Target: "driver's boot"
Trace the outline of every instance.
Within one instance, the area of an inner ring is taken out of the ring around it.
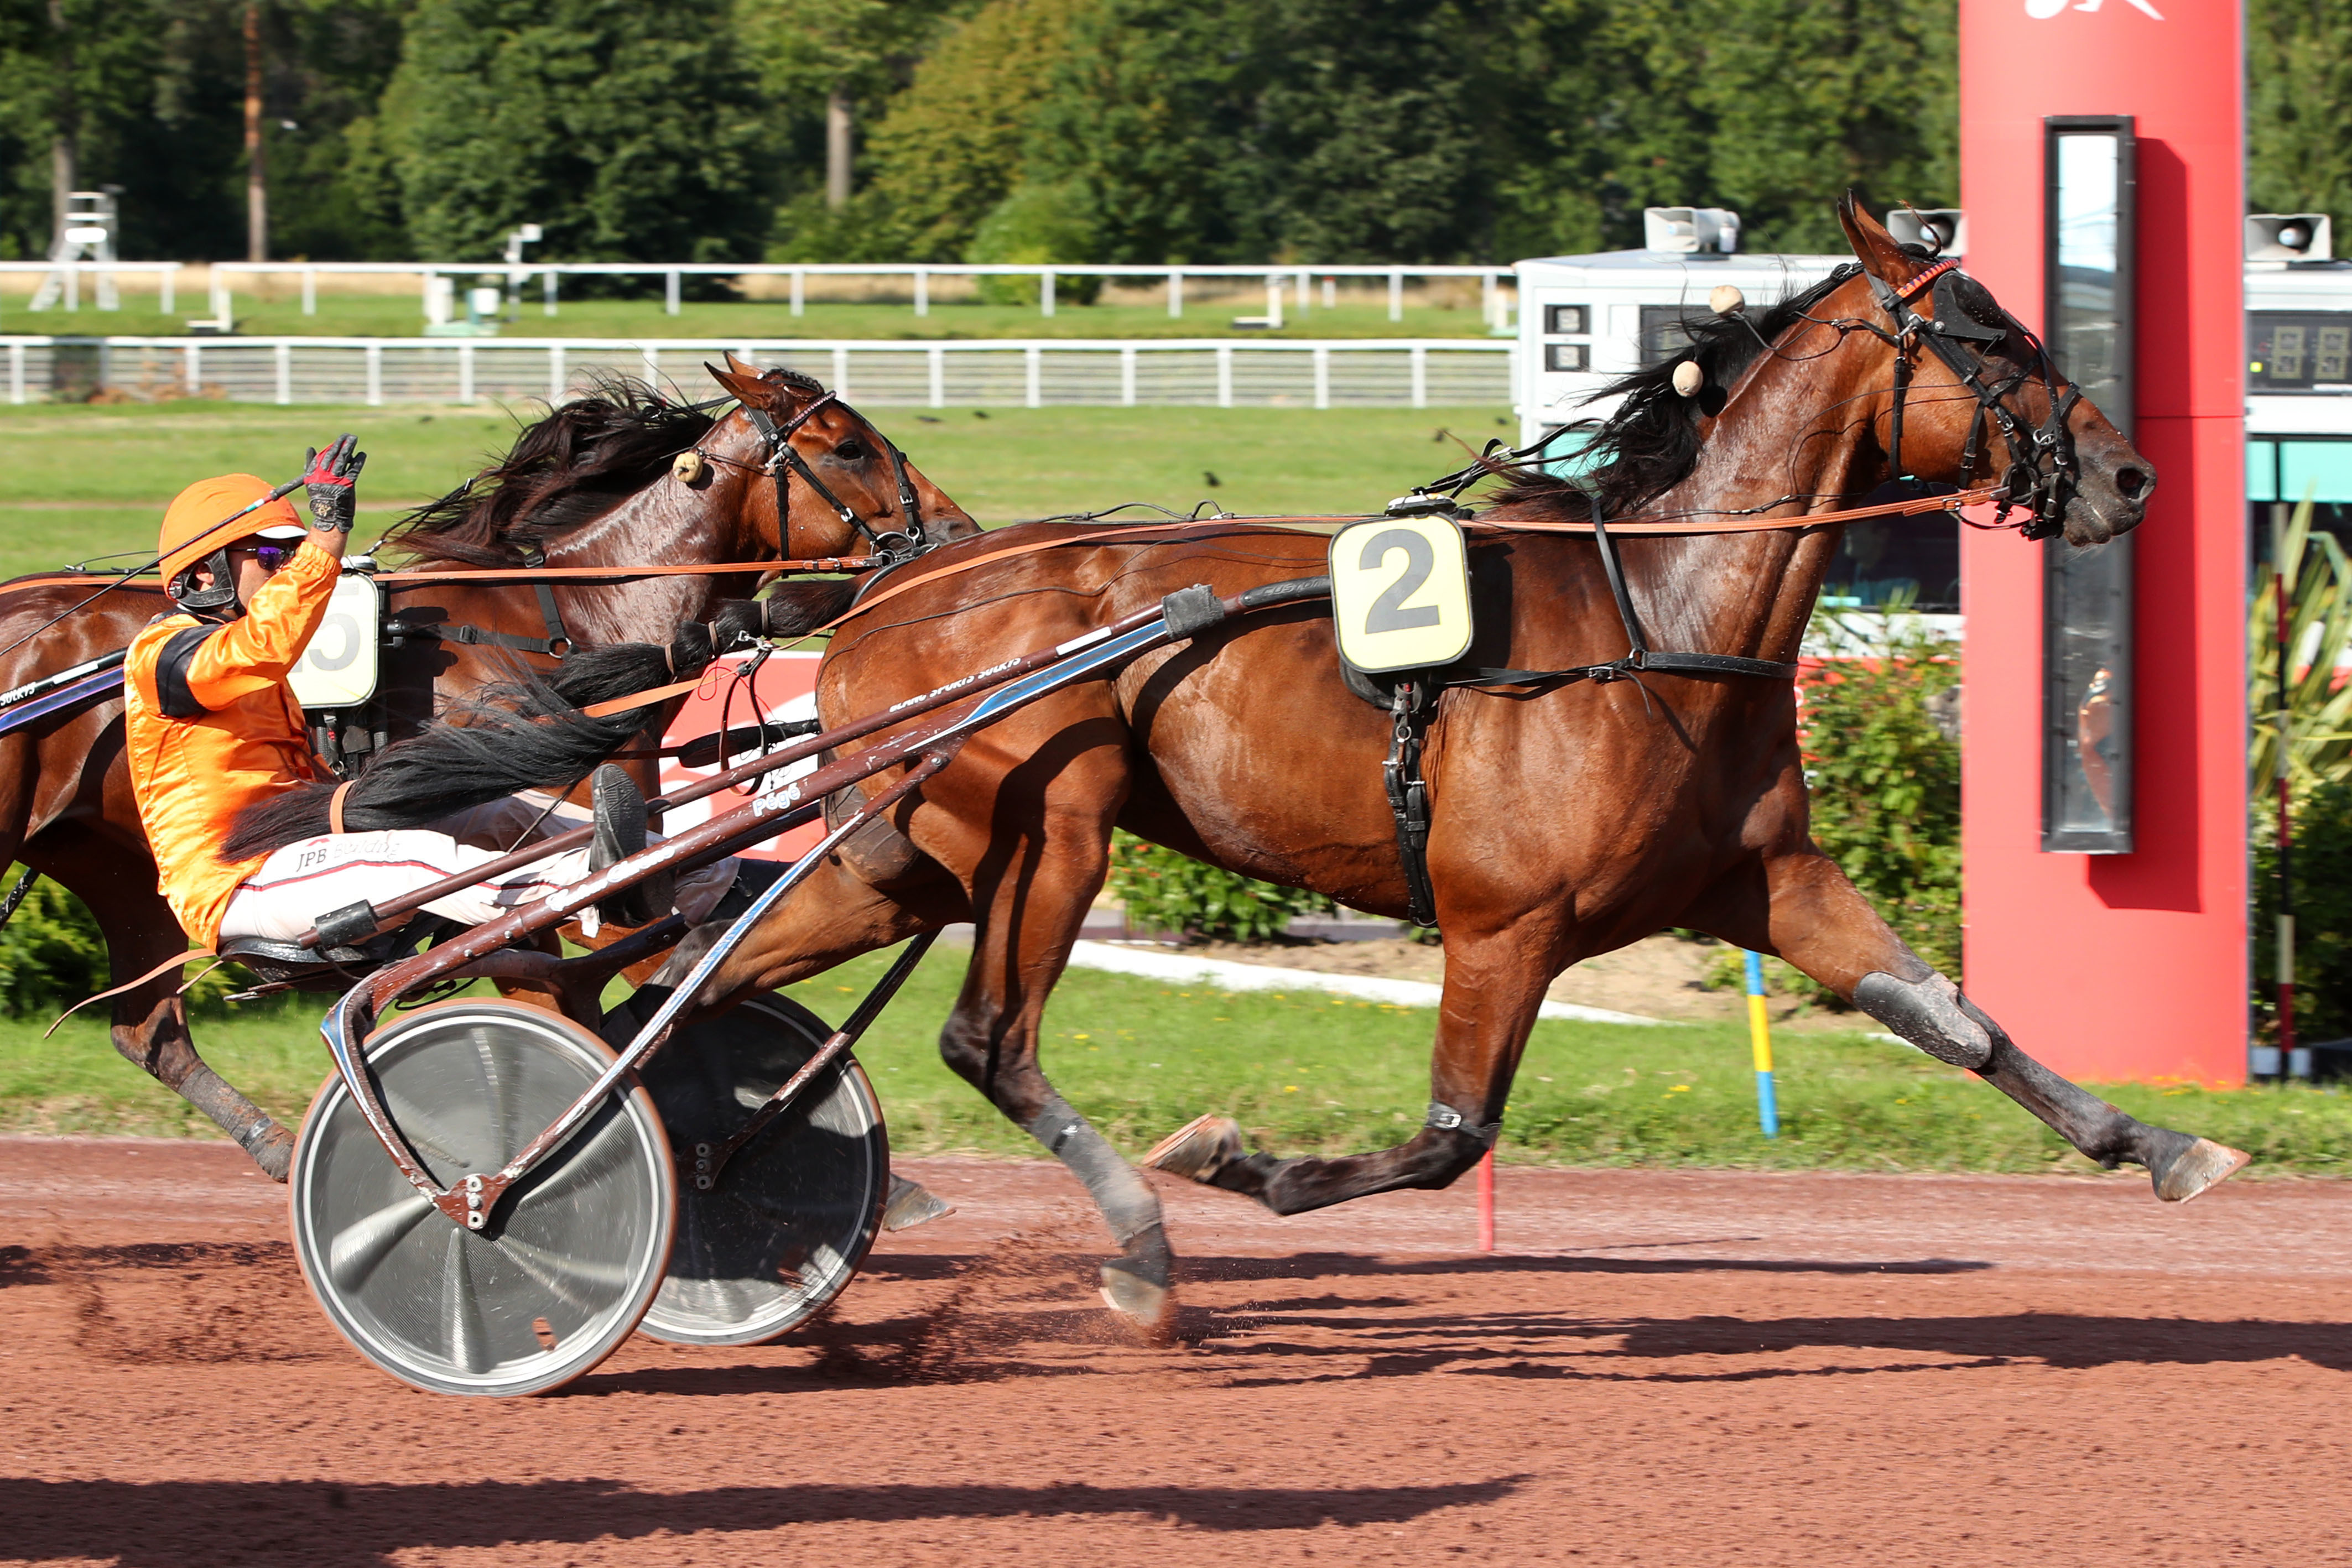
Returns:
[[[625,769],[609,762],[597,768],[592,779],[593,841],[589,864],[593,874],[643,851],[647,842],[647,809],[642,794]],[[630,927],[643,926],[669,915],[674,895],[674,877],[667,870],[612,892],[596,902],[599,924]]]

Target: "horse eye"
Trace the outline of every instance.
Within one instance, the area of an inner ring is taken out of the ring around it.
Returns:
[[[838,458],[848,461],[861,461],[866,455],[866,450],[857,440],[852,438],[836,444],[834,455]]]

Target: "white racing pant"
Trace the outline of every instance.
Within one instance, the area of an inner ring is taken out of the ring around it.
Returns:
[[[426,829],[328,834],[299,841],[275,852],[240,885],[225,911],[219,936],[291,941],[316,925],[319,916],[362,901],[377,904],[501,857],[513,848],[587,824],[588,813],[566,801],[548,810],[548,796],[525,794],[458,814]],[[427,903],[425,910],[472,926],[588,877],[590,851],[583,845]],[[677,878],[676,908],[695,924],[706,917],[733,883],[738,862],[731,859]],[[589,936],[596,933],[593,905],[578,915]]]

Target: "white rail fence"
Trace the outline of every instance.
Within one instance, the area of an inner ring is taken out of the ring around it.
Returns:
[[[811,374],[846,396],[873,406],[1201,406],[1401,407],[1505,405],[1511,402],[1513,342],[1480,340],[987,340],[927,343],[887,340],[476,340],[0,336],[7,402],[82,401],[100,390],[148,399],[192,396],[255,402],[362,404],[562,402],[614,373],[677,383],[690,397],[709,391],[700,366],[726,352]]]

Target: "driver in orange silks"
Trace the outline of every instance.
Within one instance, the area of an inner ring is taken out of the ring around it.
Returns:
[[[348,434],[308,460],[309,525],[282,499],[224,520],[268,497],[270,486],[252,475],[226,475],[188,486],[166,511],[159,543],[162,570],[176,612],[156,618],[133,641],[125,662],[127,753],[135,799],[159,871],[160,889],[188,935],[208,948],[236,936],[288,941],[310,928],[319,914],[363,900],[378,904],[498,857],[499,847],[578,824],[519,800],[501,801],[439,825],[453,831],[401,830],[324,834],[247,861],[223,862],[218,853],[238,812],[257,800],[331,777],[311,756],[302,710],[286,680],[326,612],[355,516],[355,483],[366,459]],[[428,910],[472,925],[583,878],[645,844],[646,805],[623,769],[607,766],[595,775],[594,846],[565,852],[430,903]],[[728,860],[677,880],[677,907],[698,921],[718,904],[733,880],[737,862]],[[633,907],[625,894],[599,906],[604,918],[633,925],[667,912]]]

